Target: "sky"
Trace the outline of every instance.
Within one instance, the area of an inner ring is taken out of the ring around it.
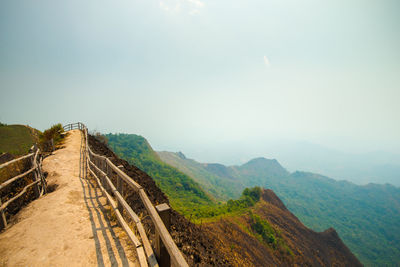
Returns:
[[[220,161],[235,163],[230,154],[237,153],[250,156],[269,153],[258,148],[268,143],[306,142],[349,153],[363,153],[375,151],[400,152],[400,2],[396,0],[340,0],[330,1],[308,0],[135,0],[109,1],[101,0],[75,1],[42,0],[32,1],[1,0],[0,5],[0,122],[27,124],[42,130],[56,123],[84,122],[90,129],[106,133],[113,132],[135,133],[145,136],[156,150],[182,151],[203,161],[217,160],[212,154],[220,152]]]

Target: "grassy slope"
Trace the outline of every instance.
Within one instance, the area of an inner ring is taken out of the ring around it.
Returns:
[[[378,185],[358,186],[351,183],[336,181],[313,173],[297,172],[290,174],[275,160],[267,160],[262,158],[253,160],[241,166],[226,167],[226,169],[220,166],[216,168],[205,165],[202,171],[207,171],[212,175],[225,179],[234,177],[241,185],[241,189],[252,186],[262,186],[274,190],[290,210],[309,227],[320,232],[332,226],[336,229],[345,242],[363,263],[367,265],[394,265],[400,261],[400,189],[389,185]],[[187,161],[169,162],[174,165],[187,163]],[[185,168],[181,166],[180,169],[185,173]],[[198,178],[195,174],[193,178]]]
[[[220,177],[210,172],[206,169],[204,164],[202,164],[190,159],[188,159],[181,153],[175,153],[163,151],[164,152],[157,152],[162,161],[178,169],[191,177],[196,181],[209,193],[216,199],[219,200],[226,201],[230,199],[235,199],[239,197],[244,187],[238,182],[234,180],[225,178],[226,177]]]
[[[205,193],[198,183],[185,174],[170,166],[162,162],[158,156],[153,150],[147,141],[147,140],[140,136],[132,134],[107,134],[108,143],[111,148],[117,155],[138,167],[153,177],[159,187],[167,194],[174,209],[178,210],[185,215],[190,215],[196,207],[206,205],[214,205],[214,203],[207,193]]]
[[[14,155],[21,155],[26,154],[35,141],[34,137],[31,130],[27,127],[23,125],[7,125],[3,126],[0,126],[0,154],[7,152]]]

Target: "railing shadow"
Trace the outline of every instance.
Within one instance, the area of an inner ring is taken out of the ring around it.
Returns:
[[[101,195],[99,195],[96,185],[93,184],[91,180],[83,177],[84,171],[83,172],[84,164],[84,157],[82,157],[82,151],[84,149],[81,145],[80,173],[79,177],[83,192],[85,205],[88,210],[90,219],[94,242],[95,242],[96,254],[97,262],[99,267],[105,267],[104,259],[105,255],[102,252],[102,248],[99,237],[103,237],[111,266],[119,266],[117,259],[112,248],[112,244],[114,243],[116,249],[122,266],[129,266],[128,260],[124,249],[115,233],[111,224],[109,220],[107,220],[107,211],[100,200]],[[107,232],[111,235],[112,240],[111,241]],[[98,221],[99,227],[96,226],[96,221]],[[105,219],[103,221],[102,213]]]

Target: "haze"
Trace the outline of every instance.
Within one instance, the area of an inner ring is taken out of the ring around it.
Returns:
[[[309,163],[291,162],[290,157],[304,158],[302,151],[314,151],[314,147],[323,147],[325,151],[338,151],[354,159],[362,153],[380,152],[386,160],[382,164],[399,165],[400,143],[400,68],[399,1],[357,1],[275,1],[145,0],[117,1],[16,1],[3,0],[0,4],[0,122],[26,124],[41,129],[47,128],[53,123],[83,121],[89,128],[102,132],[120,132],[142,134],[158,150],[183,151],[189,156],[201,161],[218,161],[229,164],[239,164],[254,156],[279,157],[291,169],[311,169],[306,165],[315,161],[310,154]],[[283,149],[289,144],[311,144],[301,149]]]

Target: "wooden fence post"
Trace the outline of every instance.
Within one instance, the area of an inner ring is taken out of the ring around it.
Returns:
[[[157,259],[158,262],[160,267],[170,267],[171,265],[170,255],[165,247],[157,230],[156,229],[155,247],[155,251]],[[159,215],[168,231],[170,231],[170,210],[171,210],[168,204],[165,203],[158,205],[155,207]]]
[[[120,193],[122,197],[124,197],[123,192],[123,182],[121,178],[120,178],[118,174],[116,175],[117,183],[117,189],[119,193]],[[123,207],[119,201],[118,200],[118,205],[117,207],[121,214],[123,214]],[[117,167],[122,170],[123,168],[122,164]]]
[[[32,158],[32,166],[36,166],[36,168],[33,172],[33,180],[35,183],[38,179],[38,168],[37,164],[35,160],[37,160],[36,154],[38,149],[36,145],[34,145],[34,151],[35,155]],[[35,197],[38,198],[40,197],[40,190],[39,185],[40,184],[36,183],[33,188],[34,188]]]
[[[105,185],[107,186],[106,189],[109,193],[110,192],[110,188],[106,180],[108,179],[105,177],[109,177],[109,179],[111,179],[109,175],[109,170],[107,162],[106,164],[106,159],[102,159],[101,162],[101,168],[105,175],[104,180]],[[110,205],[110,203],[107,197],[106,200],[107,205]]]
[[[6,217],[3,209],[2,211],[1,209],[0,214],[1,215],[0,222],[0,232],[3,229],[7,227],[7,222]],[[0,206],[2,205],[1,198],[0,200]]]

